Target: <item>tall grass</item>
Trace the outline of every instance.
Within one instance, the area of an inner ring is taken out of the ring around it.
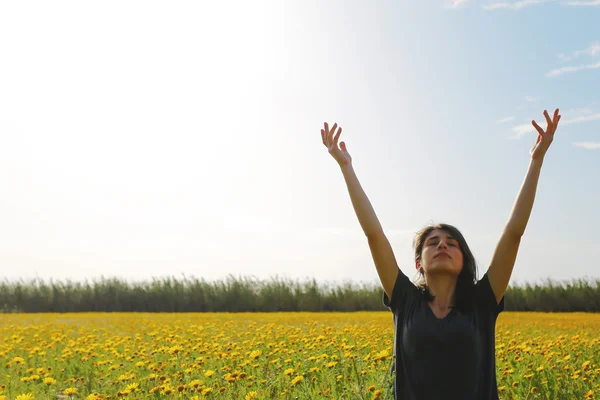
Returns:
[[[318,283],[313,279],[301,282],[277,277],[265,280],[229,275],[226,279],[209,282],[202,279],[185,277],[178,279],[171,277],[131,283],[118,278],[103,278],[92,281],[78,282],[47,282],[40,279],[13,281],[4,280],[0,285],[0,312],[88,312],[92,311],[113,312],[219,312],[338,311],[369,311],[386,310],[382,302],[382,287],[378,284],[360,284],[348,282],[341,284]],[[577,279],[571,282],[560,282],[547,280],[542,284],[514,286],[509,286],[505,295],[505,310],[511,311],[569,312],[573,311],[600,312],[600,279],[590,280]]]

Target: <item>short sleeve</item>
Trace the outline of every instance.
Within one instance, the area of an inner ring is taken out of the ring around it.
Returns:
[[[501,303],[497,303],[495,295],[489,281],[487,270],[484,275],[476,284],[477,302],[482,306],[497,315],[504,310],[504,303],[505,297],[503,296],[500,302]]]
[[[390,300],[384,290],[383,295],[383,303],[390,311],[394,312],[403,306],[405,302],[406,297],[410,290],[414,290],[416,287],[402,271],[398,267],[398,273],[395,284],[393,290],[391,299]]]

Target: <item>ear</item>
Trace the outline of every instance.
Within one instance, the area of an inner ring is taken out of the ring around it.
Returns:
[[[421,265],[420,261],[416,261],[415,265],[418,272],[419,270],[420,272],[421,266]]]

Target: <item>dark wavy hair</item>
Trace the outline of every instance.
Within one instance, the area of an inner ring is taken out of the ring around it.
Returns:
[[[455,304],[452,308],[457,308],[462,311],[466,311],[471,310],[477,276],[477,267],[475,259],[461,232],[455,227],[451,225],[443,223],[427,225],[417,232],[413,241],[413,245],[415,257],[415,262],[421,261],[423,247],[425,240],[432,231],[436,229],[442,230],[449,234],[457,240],[461,251],[463,255],[463,267],[457,279],[455,294]],[[435,297],[431,293],[424,278],[424,273],[421,269],[420,274],[420,278],[416,285],[419,289],[426,300],[431,302]]]

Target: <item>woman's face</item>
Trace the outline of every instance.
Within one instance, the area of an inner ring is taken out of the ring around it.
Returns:
[[[450,233],[439,229],[434,229],[426,238],[423,245],[421,255],[421,260],[416,263],[417,270],[424,269],[423,273],[432,274],[442,273],[444,274],[459,275],[463,267],[463,255],[459,245],[458,240],[453,238]]]

